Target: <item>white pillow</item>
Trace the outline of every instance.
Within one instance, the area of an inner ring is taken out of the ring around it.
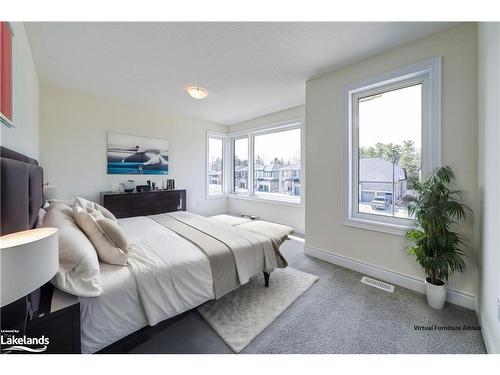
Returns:
[[[117,223],[110,219],[100,217],[101,213],[96,214],[96,210],[88,209],[90,211],[75,204],[73,208],[73,216],[77,224],[92,242],[98,254],[99,259],[104,262],[115,265],[125,266],[127,263],[127,256],[126,252],[128,244],[122,229]],[[116,226],[110,230],[115,230],[113,238],[123,246],[123,248],[121,248],[114,242],[111,239],[101,227],[99,223],[104,220],[108,220],[116,224]],[[116,238],[121,238],[121,241],[117,241]],[[115,234],[117,230],[119,233]],[[97,220],[93,217],[96,216]]]
[[[78,296],[91,297],[99,296],[102,292],[101,285],[99,263],[97,255],[93,245],[76,224],[73,218],[63,206],[58,206],[48,210],[42,225],[44,227],[54,227],[58,229],[59,256],[59,270],[52,280],[52,283],[62,290]]]
[[[73,202],[73,207],[78,206],[87,209],[94,209],[100,211],[103,215],[105,217],[112,220],[117,221],[116,217],[108,210],[104,207],[96,203],[80,197],[75,197],[74,204]]]
[[[59,211],[67,215],[72,217],[72,206],[71,206],[64,202],[58,201],[52,201],[49,206],[46,210],[47,212],[53,210]]]
[[[97,223],[112,243],[126,253],[128,252],[128,247],[129,243],[124,231],[117,221],[114,221],[110,219],[102,217],[103,218],[95,218]]]

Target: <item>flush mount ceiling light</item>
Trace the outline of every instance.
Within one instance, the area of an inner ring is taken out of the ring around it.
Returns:
[[[201,99],[205,98],[208,94],[208,92],[205,88],[197,86],[191,86],[186,88],[187,93],[193,98],[196,99]]]

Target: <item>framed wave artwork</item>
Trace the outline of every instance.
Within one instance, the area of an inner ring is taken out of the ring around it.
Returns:
[[[167,175],[169,170],[168,166],[168,142],[167,140],[107,132],[107,174],[114,174],[139,175]]]

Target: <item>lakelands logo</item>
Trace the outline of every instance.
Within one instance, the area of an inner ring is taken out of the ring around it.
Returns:
[[[23,352],[40,353],[46,351],[49,344],[49,339],[43,335],[40,337],[29,337],[25,335],[21,336],[15,335],[20,332],[16,330],[1,330],[0,340],[2,351],[2,353]]]

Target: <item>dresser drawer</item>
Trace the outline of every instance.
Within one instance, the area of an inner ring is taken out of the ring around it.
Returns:
[[[176,211],[180,201],[179,194],[174,194],[159,192],[157,193],[144,194],[140,199],[134,199],[132,204],[133,208],[133,211],[141,215],[156,214],[160,213]]]
[[[102,205],[112,212],[118,218],[122,218],[136,216],[145,216],[181,210],[185,210],[186,190],[174,190],[172,191],[161,191],[134,193],[101,193],[101,199]]]
[[[133,200],[131,196],[125,195],[110,195],[108,196],[104,196],[104,199],[102,200],[103,206],[113,213],[117,218],[121,218],[131,216],[133,204]]]

